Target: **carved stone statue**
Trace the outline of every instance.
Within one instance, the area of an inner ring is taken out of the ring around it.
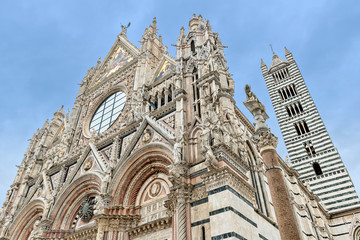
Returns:
[[[254,117],[255,121],[254,126],[255,124],[255,132],[266,131],[268,128],[265,121],[265,120],[269,118],[267,114],[266,113],[264,105],[263,105],[252,91],[249,85],[245,85],[245,91],[247,98],[244,104]]]
[[[247,83],[245,87],[245,91],[247,99],[248,100],[255,100],[259,101],[255,94],[251,91],[251,88]]]
[[[33,226],[33,229],[28,239],[31,240],[32,240],[36,237],[41,237],[42,233],[42,231],[40,227],[40,223],[42,223],[38,220],[36,220]]]
[[[109,184],[111,180],[111,176],[110,172],[105,172],[107,173],[103,174],[103,177],[101,185],[101,194],[105,195],[107,192],[108,184]]]
[[[209,168],[217,168],[218,166],[218,162],[210,146],[208,145],[204,145],[203,156],[204,154],[205,161],[205,165]]]
[[[174,157],[174,161],[175,163],[179,163],[182,162],[183,148],[183,142],[181,139],[180,141],[176,141],[174,145],[174,151],[173,149]]]
[[[95,197],[95,208],[94,213],[95,215],[104,214],[105,206],[104,207],[104,202],[102,197],[98,195],[98,196]]]

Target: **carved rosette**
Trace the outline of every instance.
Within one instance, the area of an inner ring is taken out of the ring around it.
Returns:
[[[270,149],[274,149],[276,148],[278,143],[278,139],[275,135],[271,133],[270,129],[265,130],[267,131],[263,131],[256,133],[257,134],[252,137],[252,140],[257,147],[257,148],[260,153],[265,150]]]

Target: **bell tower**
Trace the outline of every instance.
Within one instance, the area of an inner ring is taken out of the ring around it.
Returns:
[[[274,53],[269,69],[261,59],[261,68],[265,81],[277,118],[293,168],[299,172],[301,181],[308,184],[311,190],[322,200],[328,211],[332,212],[336,212],[360,206],[360,202],[347,170],[344,165],[339,153],[335,147],[328,133],[297,65],[291,52],[285,46],[285,54],[286,60],[281,59]]]

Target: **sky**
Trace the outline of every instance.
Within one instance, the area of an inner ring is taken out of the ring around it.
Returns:
[[[0,189],[0,202],[4,202],[6,193],[12,183],[29,142],[36,130],[63,105],[65,110],[72,108],[81,81],[90,67],[95,66],[99,57],[104,58],[121,31],[121,24],[132,23],[127,33],[128,39],[137,46],[146,27],[152,23],[153,17],[157,17],[158,31],[171,54],[175,57],[175,43],[183,25],[187,31],[189,18],[195,13],[209,19],[214,32],[218,32],[223,45],[227,46],[225,53],[229,70],[235,82],[235,100],[241,111],[253,122],[252,116],[242,104],[246,97],[243,89],[246,84],[250,84],[253,91],[264,104],[270,117],[268,124],[275,135],[279,137],[278,153],[283,159],[287,154],[260,68],[260,58],[270,67],[272,56],[269,43],[280,58],[284,59],[284,45],[292,52],[333,142],[338,149],[354,183],[358,193],[360,193],[360,165],[357,152],[360,148],[360,109],[359,79],[360,73],[360,33],[359,29],[360,15],[360,1],[288,1],[242,1],[157,1],[153,0],[121,1],[65,0],[61,1],[43,0],[4,0],[0,7]]]

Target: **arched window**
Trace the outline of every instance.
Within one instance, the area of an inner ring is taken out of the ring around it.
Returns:
[[[162,91],[161,96],[161,106],[164,106],[165,104],[165,95],[164,91]]]
[[[191,50],[194,55],[195,53],[195,44],[193,39],[191,42]]]
[[[318,175],[322,175],[323,173],[321,169],[320,164],[318,162],[314,162],[313,164],[313,168],[317,176]]]
[[[172,96],[173,92],[172,89],[172,85],[170,85],[168,89],[168,102],[171,102],[172,100]]]

